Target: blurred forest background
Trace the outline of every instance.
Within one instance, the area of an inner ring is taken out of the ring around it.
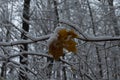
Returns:
[[[0,74],[1,80],[120,80],[120,23],[120,0],[0,0]],[[59,61],[55,61],[52,57],[48,52],[48,45],[47,41],[51,35],[57,27],[64,27],[67,29],[73,29],[81,37],[78,39],[74,39],[77,43],[77,48],[78,50],[76,55],[71,52],[65,51],[65,55],[61,57]]]

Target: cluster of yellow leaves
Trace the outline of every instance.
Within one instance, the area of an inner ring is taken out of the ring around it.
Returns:
[[[77,43],[72,39],[77,38],[78,38],[78,35],[72,30],[60,29],[57,34],[58,34],[58,35],[57,39],[55,39],[50,43],[49,48],[49,52],[53,57],[56,61],[57,60],[61,57],[59,56],[63,56],[64,55],[63,51],[63,47],[64,48],[70,52],[72,52],[76,53],[77,49],[76,47]]]

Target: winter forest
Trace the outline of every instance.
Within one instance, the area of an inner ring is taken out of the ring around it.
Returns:
[[[120,80],[120,0],[0,0],[0,80]]]

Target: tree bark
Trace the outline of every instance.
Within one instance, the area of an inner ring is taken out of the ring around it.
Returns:
[[[53,0],[54,8],[54,15],[55,13],[54,17],[55,16],[54,29],[58,26],[60,25],[58,25],[59,23],[59,15],[57,5],[57,0]]]

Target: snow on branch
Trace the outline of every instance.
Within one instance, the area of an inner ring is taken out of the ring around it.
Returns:
[[[106,36],[94,37],[87,34],[82,33],[82,32],[79,26],[68,21],[60,20],[59,23],[64,24],[65,24],[71,27],[75,30],[79,32],[79,36],[81,36],[77,39],[84,41],[91,42],[95,42],[108,41],[119,41],[120,40],[120,36],[118,37]],[[33,39],[27,40],[21,40],[10,42],[0,42],[0,46],[11,46],[25,44],[36,43],[34,42],[43,41],[49,39],[50,36],[51,38],[52,34],[48,34],[50,35],[46,35],[39,37],[37,37]]]
[[[9,60],[11,58],[17,57],[23,55],[31,55],[31,56],[35,55],[45,57],[51,58],[53,57],[45,53],[41,53],[33,52],[23,51],[25,52],[20,52],[20,54],[16,54],[12,55],[9,56]]]
[[[116,37],[106,36],[95,37],[89,36],[87,39],[79,37],[78,39],[83,41],[90,42],[97,42],[110,41],[120,41],[120,37]]]
[[[27,44],[34,43],[39,41],[43,41],[49,39],[49,37],[52,35],[46,35],[44,36],[39,37],[33,39],[35,40],[21,40],[10,42],[0,42],[0,46],[12,46],[16,45]],[[107,36],[103,36],[97,37],[87,36],[87,38],[84,38],[80,36],[78,39],[83,41],[92,42],[97,42],[110,41],[120,41],[120,37],[115,37]]]
[[[20,54],[18,54],[10,55],[8,58],[9,60],[15,57],[17,57],[23,55],[29,55],[34,56],[35,55],[45,57],[53,59],[53,57],[52,56],[45,53],[30,52],[24,51],[25,52],[20,52]],[[60,58],[59,60],[62,62],[67,64],[68,65],[73,66],[73,65],[66,61]]]
[[[87,39],[88,36],[86,34],[82,33],[82,32],[79,26],[68,21],[63,20],[59,20],[59,23],[64,24],[65,24],[71,27],[75,30],[78,31],[82,38],[83,37]]]
[[[12,60],[8,60],[11,61],[9,63],[11,64],[12,62],[12,66],[13,64],[15,68],[16,67],[20,69],[21,68],[25,69],[23,68],[25,68],[30,72],[36,76],[37,74],[30,69],[28,67],[17,62]],[[23,73],[28,74],[28,73],[22,70],[21,70]]]
[[[50,35],[46,35],[44,36],[38,37],[33,40],[21,40],[10,42],[0,42],[0,46],[12,46],[16,45],[27,44],[34,43],[39,41],[43,41],[49,39]]]
[[[64,24],[65,24],[71,27],[77,31],[78,31],[80,35],[78,36],[81,36],[77,39],[84,41],[91,42],[95,42],[108,41],[119,41],[120,39],[120,35],[119,37],[105,36],[94,37],[90,35],[83,33],[82,32],[79,26],[68,21],[62,20],[60,20],[59,23]]]

